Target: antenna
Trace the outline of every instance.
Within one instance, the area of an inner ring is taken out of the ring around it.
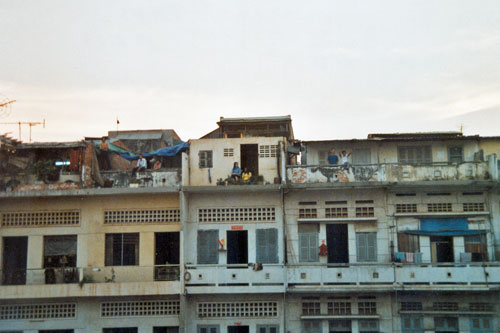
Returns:
[[[21,142],[21,125],[28,125],[29,127],[30,132],[29,133],[29,141],[31,144],[32,138],[32,127],[38,125],[43,125],[43,128],[45,128],[45,120],[44,118],[43,122],[20,122],[22,121],[14,122],[0,122],[0,124],[9,125],[18,125],[19,129],[19,139]]]
[[[0,118],[3,118],[9,116],[11,112],[11,104],[17,101],[15,100],[11,100],[5,97],[1,98],[1,95],[0,98]]]

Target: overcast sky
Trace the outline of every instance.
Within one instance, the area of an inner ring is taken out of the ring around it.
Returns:
[[[430,1],[271,1],[222,1],[128,1],[42,1],[0,0],[0,99],[16,99],[9,116],[0,115],[0,122],[47,120],[46,128],[33,127],[33,138],[38,141],[79,140],[86,136],[101,136],[116,128],[116,117],[120,120],[120,130],[174,128],[183,140],[200,137],[215,128],[220,116],[229,117],[291,115],[296,138],[305,140],[351,138],[364,138],[369,132],[456,131],[463,125],[465,134],[500,135],[500,1]],[[10,132],[17,138],[17,126],[0,125],[0,133]],[[23,139],[28,140],[28,127],[23,127]]]

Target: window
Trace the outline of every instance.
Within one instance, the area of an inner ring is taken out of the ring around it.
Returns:
[[[405,316],[401,316],[402,332],[407,333],[424,333],[423,318],[421,315],[403,315]]]
[[[401,311],[422,311],[422,303],[420,302],[401,302]]]
[[[470,303],[469,306],[469,310],[473,312],[493,312],[495,308],[494,304],[492,303]]]
[[[371,164],[371,154],[370,149],[357,149],[352,152],[352,164],[356,166],[357,165],[367,165]]]
[[[378,320],[359,320],[359,332],[370,333],[378,333],[379,331],[379,324]]]
[[[470,320],[470,332],[473,333],[494,332],[493,327],[493,319],[490,317],[471,317]]]
[[[396,213],[416,213],[417,211],[417,204],[396,204]]]
[[[299,218],[317,218],[317,209],[315,208],[300,208],[299,211]]]
[[[429,203],[427,204],[428,208],[428,212],[452,212],[452,203]]]
[[[72,329],[58,329],[54,330],[39,330],[38,333],[72,333],[75,331]],[[0,331],[0,332],[4,332],[2,331]],[[8,333],[10,331],[6,332]]]
[[[329,331],[330,333],[337,332],[351,332],[351,320],[341,319],[339,320],[330,320],[329,323]]]
[[[213,166],[213,157],[212,159],[213,152],[210,150],[207,150],[203,151],[199,151],[199,167],[202,168],[212,168]]]
[[[366,232],[361,233],[356,233],[357,253],[357,262],[375,262],[377,259],[377,247],[376,240],[377,234],[373,232],[372,233]]]
[[[219,247],[218,238],[218,230],[199,230],[198,233],[197,247],[198,251],[198,258],[197,260],[198,264],[218,264],[218,245]]]
[[[322,331],[321,325],[321,321],[315,320],[308,320],[302,322],[303,330],[304,333],[321,333]]]
[[[401,252],[408,252],[413,253],[420,252],[419,247],[419,236],[417,235],[412,235],[404,233],[398,233],[398,251]]]
[[[44,211],[32,212],[34,211],[26,212],[5,212],[0,214],[2,227],[26,227],[30,226],[37,227],[46,227],[63,226],[78,225],[80,222],[80,212],[76,210],[69,210],[67,211]]]
[[[434,320],[435,331],[436,333],[443,332],[459,332],[458,327],[458,318],[456,317],[435,317]]]
[[[256,229],[256,261],[260,263],[278,263],[278,229]]]
[[[262,158],[277,157],[279,153],[279,146],[277,145],[259,145],[259,157]]]
[[[356,217],[374,217],[374,207],[356,207]]]
[[[448,159],[450,163],[462,163],[463,161],[463,147],[461,146],[454,146],[448,148]]]
[[[473,212],[480,211],[478,212],[485,211],[485,207],[484,203],[480,202],[474,202],[470,203],[463,203],[463,211],[466,212]]]
[[[135,327],[128,327],[126,328],[103,328],[103,333],[137,333],[138,331],[139,330]]]
[[[475,262],[487,261],[487,253],[486,234],[481,234],[479,235],[464,236],[465,247],[465,251],[472,254],[470,259]]]
[[[299,262],[319,262],[318,256],[319,252],[318,237],[318,233],[299,233],[299,242],[300,246],[299,253]]]
[[[44,253],[45,283],[49,284],[60,283],[73,283],[78,282],[78,272],[76,268],[77,246],[77,235],[64,235],[59,236],[44,236]],[[57,270],[54,268],[64,268],[64,270]]]
[[[257,333],[278,333],[279,331],[279,325],[257,325]]]
[[[431,146],[409,146],[405,147],[398,147],[398,162],[402,164],[415,164],[432,163],[432,153]]]
[[[458,303],[456,302],[434,302],[433,305],[432,309],[436,311],[458,311]]]
[[[224,148],[223,152],[223,156],[226,157],[233,157],[234,155],[234,148]]]
[[[177,327],[153,327],[153,333],[179,333],[179,328]]]
[[[358,311],[360,315],[376,315],[377,313],[377,309],[376,302],[368,301],[360,301],[362,302],[358,302]]]
[[[197,303],[198,318],[232,318],[236,317],[255,318],[263,318],[278,317],[278,303],[271,301],[250,301],[248,302],[203,302]]]
[[[0,305],[0,320],[30,320],[55,319],[76,318],[77,307],[76,303],[44,303],[42,304],[22,304]]]
[[[139,233],[114,233],[112,234],[106,234],[105,244],[106,242],[105,253],[105,266],[128,266],[139,265]]]
[[[302,314],[307,316],[308,315],[320,315],[321,313],[320,306],[321,304],[318,298],[303,298],[302,303]]]
[[[198,216],[199,222],[207,223],[236,222],[240,223],[251,222],[275,222],[275,207],[234,207],[232,208],[200,208],[198,211]]]
[[[129,301],[107,302],[101,303],[101,318],[133,317],[154,316],[167,316],[178,315],[180,311],[180,302],[177,300],[145,300],[143,301]]]
[[[331,315],[350,315],[351,313],[351,303],[349,302],[328,302],[328,314]]]
[[[219,333],[219,325],[198,325],[198,328],[197,333]]]

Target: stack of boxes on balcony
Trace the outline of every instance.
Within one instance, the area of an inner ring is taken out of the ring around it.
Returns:
[[[0,289],[0,332],[154,332],[241,333],[336,332],[497,332],[500,328],[499,308],[500,284],[500,212],[499,171],[500,137],[465,136],[460,133],[374,134],[363,140],[298,141],[294,137],[290,117],[221,118],[217,129],[198,139],[183,143],[173,130],[112,132],[108,136],[111,170],[102,170],[101,138],[85,138],[83,142],[39,144],[8,143],[1,146],[0,194],[2,282]],[[329,164],[328,154],[331,150],[351,152],[348,166]],[[131,167],[139,152],[149,159],[150,167],[131,178]],[[234,161],[254,174],[249,181],[230,178]],[[153,169],[151,159],[161,160],[161,168]]]

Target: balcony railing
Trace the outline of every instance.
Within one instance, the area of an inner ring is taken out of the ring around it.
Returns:
[[[490,179],[489,162],[465,162],[460,164],[440,163],[433,163],[417,165],[411,165],[395,163],[386,163],[366,165],[352,165],[347,168],[340,165],[293,165],[287,166],[287,181],[293,184],[312,183],[337,183],[360,182],[401,182],[426,181],[486,180]]]
[[[2,285],[40,285],[67,284],[78,283],[82,285],[88,283],[110,283],[133,282],[172,281],[179,281],[180,277],[180,265],[159,265],[157,266],[122,266],[90,267],[78,267],[50,268],[2,271]]]

